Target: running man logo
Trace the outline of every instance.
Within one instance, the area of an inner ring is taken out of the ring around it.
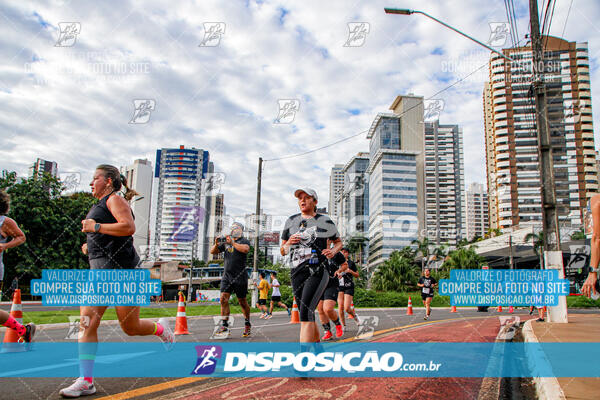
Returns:
[[[204,193],[208,196],[214,196],[220,193],[223,185],[225,181],[225,173],[221,172],[217,172],[213,173],[207,173],[207,175],[204,187]]]
[[[221,37],[225,34],[226,24],[223,22],[207,22],[203,24],[204,28],[204,37],[198,47],[217,47],[220,43]]]
[[[68,316],[69,322],[68,331],[65,340],[78,340],[82,335],[85,328],[89,326],[89,322],[90,320],[89,316]]]
[[[370,339],[373,335],[375,330],[378,326],[379,320],[379,316],[360,316],[360,323],[358,331],[354,339]]]
[[[81,24],[78,22],[62,22],[58,23],[59,29],[59,37],[55,43],[55,47],[72,47],[76,42],[77,35],[81,32]]]
[[[489,46],[496,47],[500,47],[505,45],[507,41],[508,37],[510,33],[510,24],[507,22],[489,22],[490,30],[490,37],[487,43]]]
[[[370,31],[370,24],[367,22],[349,22],[348,25],[349,32],[348,37],[343,47],[360,47],[364,45],[367,35]]]
[[[564,116],[567,121],[565,122],[579,123],[581,119],[582,113],[586,110],[587,106],[587,102],[584,100],[575,100],[571,101],[564,101],[565,107]]]
[[[444,108],[444,100],[440,99],[432,99],[424,101],[424,122],[432,122],[439,119],[441,113]]]
[[[173,233],[169,238],[169,241],[176,242],[189,242],[193,241],[198,231],[199,224],[203,221],[204,215],[204,209],[201,207],[175,207],[173,210],[173,214],[175,219],[175,223]]]
[[[198,356],[198,358],[195,369],[190,373],[193,375],[208,375],[213,373],[216,369],[217,359],[220,359],[222,355],[222,350],[221,346],[195,346]]]
[[[152,99],[137,99],[133,100],[134,106],[134,113],[132,118],[129,122],[129,124],[144,124],[148,122],[150,118],[151,112],[155,110],[155,106],[156,102]]]
[[[79,190],[80,183],[81,181],[81,177],[80,173],[74,172],[65,172],[59,174],[59,178],[62,184],[63,190],[63,194],[68,194],[73,193]]]
[[[296,114],[299,110],[300,105],[300,101],[297,99],[279,99],[278,102],[279,110],[277,118],[274,121],[275,124],[289,124],[293,122]]]

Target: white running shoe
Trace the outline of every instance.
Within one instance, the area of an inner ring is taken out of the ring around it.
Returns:
[[[59,394],[63,397],[70,398],[76,398],[82,396],[91,395],[96,393],[96,389],[93,383],[87,382],[83,377],[79,377],[74,381],[72,385],[66,388],[60,390]]]
[[[272,314],[266,314],[268,315],[264,318],[267,319],[271,319],[272,318]]]
[[[175,343],[175,337],[172,331],[169,326],[167,318],[159,318],[158,322],[163,328],[163,333],[159,337],[165,347],[166,351],[170,351],[173,347]]]
[[[359,317],[355,312],[355,321],[358,327],[359,326],[360,326],[362,322],[359,318]]]
[[[259,318],[262,319],[264,319],[266,315],[267,314],[262,313]]]

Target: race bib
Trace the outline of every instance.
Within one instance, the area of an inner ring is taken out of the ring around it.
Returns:
[[[423,293],[426,294],[430,294],[430,290],[432,289],[425,287],[423,289]]]
[[[339,276],[339,286],[344,286],[344,278],[343,276]]]
[[[302,247],[295,249],[292,256],[291,261],[293,267],[297,267],[305,261],[311,258],[312,250],[310,247]]]

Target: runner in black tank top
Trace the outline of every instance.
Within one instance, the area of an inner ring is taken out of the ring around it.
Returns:
[[[139,262],[139,258],[133,246],[132,239],[135,229],[133,217],[128,201],[138,193],[127,188],[127,182],[116,167],[108,165],[99,165],[95,171],[91,186],[93,196],[100,201],[91,208],[82,224],[82,232],[86,232],[88,242],[82,246],[82,252],[89,254],[90,268],[107,268],[112,269],[135,268]],[[97,391],[93,382],[92,373],[97,349],[98,335],[97,331],[102,317],[107,308],[106,306],[81,306],[80,310],[81,318],[79,341],[80,375],[70,386],[59,391],[63,397],[76,397],[93,394]],[[142,336],[155,335],[159,337],[167,349],[171,348],[174,342],[174,336],[165,317],[160,319],[157,323],[139,318],[140,306],[116,306],[115,310],[122,329],[129,336],[137,335]],[[123,199],[118,193],[123,185],[127,189]]]

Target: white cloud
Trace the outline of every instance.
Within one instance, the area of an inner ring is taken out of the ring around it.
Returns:
[[[37,156],[58,162],[60,171],[78,171],[86,183],[95,165],[105,161],[122,166],[142,157],[154,161],[156,148],[184,145],[208,150],[217,170],[228,174],[224,190],[228,210],[232,215],[254,212],[257,158],[269,159],[306,151],[368,129],[377,112],[386,112],[396,95],[411,92],[428,98],[487,62],[487,50],[420,15],[396,16],[383,14],[383,6],[395,6],[390,1],[360,2],[222,2],[76,2],[60,1],[5,4],[0,9],[4,23],[0,27],[0,130],[0,168],[24,173]],[[345,163],[357,152],[369,149],[364,135],[306,156],[265,164],[262,209],[271,214],[291,214],[296,208],[291,191],[300,184],[310,184],[319,192],[322,207],[327,205],[329,170],[336,163]],[[440,123],[461,125],[464,133],[466,182],[485,181],[482,91],[487,68],[435,97],[446,101]],[[502,2],[471,1],[428,3],[425,11],[484,41],[490,37],[489,23],[507,20]],[[574,2],[564,36],[569,40],[589,41],[594,103],[600,95],[597,79],[600,31],[593,24],[600,15],[599,4]],[[300,99],[300,109],[292,125],[274,125],[279,99]],[[81,30],[74,47],[55,47],[59,22],[81,22]],[[133,99],[154,99],[157,105],[147,124],[128,124],[133,114]],[[224,22],[227,28],[218,47],[199,47],[206,22]],[[343,47],[348,35],[348,22],[368,22],[370,30],[362,47]],[[551,34],[561,35],[569,4],[557,4]],[[523,0],[517,4],[520,37],[527,32],[528,6]],[[403,2],[405,7],[426,7],[415,0]],[[360,110],[357,116],[348,110]]]

